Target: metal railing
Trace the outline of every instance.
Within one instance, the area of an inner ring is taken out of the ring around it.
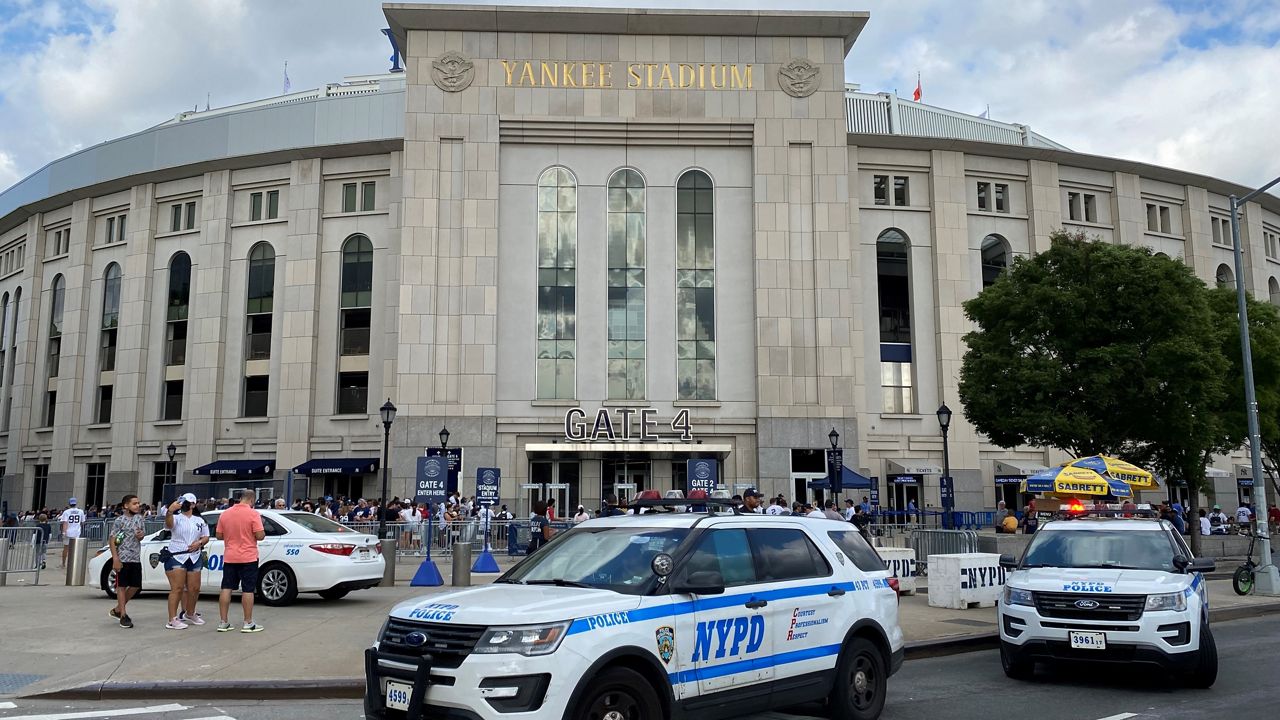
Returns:
[[[43,533],[40,528],[28,527],[12,527],[0,529],[0,585],[6,585],[9,574],[22,573],[35,573],[33,584],[39,584],[39,574],[43,566],[45,554],[45,544],[41,542]]]
[[[972,553],[979,551],[978,532],[971,530],[951,530],[916,528],[910,531],[910,546],[916,553],[917,562],[922,574],[927,574],[929,555],[943,554]]]

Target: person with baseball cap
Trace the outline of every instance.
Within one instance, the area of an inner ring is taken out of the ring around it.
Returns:
[[[748,487],[742,494],[744,512],[761,513],[761,507],[764,494],[754,487]]]
[[[171,538],[164,559],[165,572],[170,584],[167,629],[186,629],[190,624],[203,625],[204,621],[195,608],[200,589],[202,566],[201,558],[203,549],[210,540],[207,524],[195,511],[197,500],[194,494],[186,493],[169,505],[165,520],[166,528],[171,531]]]
[[[69,554],[70,540],[80,537],[85,515],[84,511],[77,507],[77,499],[73,497],[68,499],[68,507],[60,514],[61,530],[64,543],[60,568],[65,568]]]

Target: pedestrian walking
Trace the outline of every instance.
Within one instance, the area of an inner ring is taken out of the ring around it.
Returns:
[[[219,599],[220,622],[217,632],[228,632],[233,628],[227,619],[232,592],[238,588],[241,593],[241,604],[244,618],[241,632],[252,633],[260,631],[264,628],[253,620],[254,598],[258,580],[258,553],[257,542],[265,539],[265,532],[260,513],[253,507],[256,496],[255,491],[246,489],[241,492],[239,503],[221,514],[216,525],[216,537],[224,542],[224,554],[223,575]]]
[[[116,584],[117,606],[109,611],[111,616],[117,619],[121,628],[133,628],[133,623],[127,612],[127,602],[141,590],[142,576],[140,553],[140,541],[144,537],[143,520],[140,514],[140,503],[136,495],[127,494],[122,501],[124,513],[115,519],[111,528],[108,544],[112,559],[112,567],[116,574]]]
[[[71,539],[80,537],[83,524],[85,517],[85,513],[77,507],[77,499],[73,497],[68,500],[68,508],[63,511],[59,518],[61,525],[63,543],[62,559],[60,568],[65,568],[67,562]]]
[[[167,629],[186,629],[189,624],[204,625],[203,617],[195,610],[201,586],[202,558],[203,549],[210,539],[207,524],[195,511],[196,499],[193,494],[187,493],[169,505],[165,520],[166,528],[171,531],[171,540],[163,556],[166,575],[170,585]]]
[[[40,567],[42,570],[46,568],[45,559],[48,545],[52,532],[51,526],[48,521],[48,515],[44,513],[40,513],[37,519],[37,526],[40,532],[38,540],[39,546],[38,551],[38,555],[40,559]]]

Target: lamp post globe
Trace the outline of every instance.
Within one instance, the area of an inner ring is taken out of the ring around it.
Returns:
[[[831,431],[828,436],[832,449],[838,448],[838,444],[840,435],[833,426]]]
[[[947,432],[952,416],[952,410],[944,403],[937,409],[936,413],[940,427],[945,434]]]
[[[176,454],[177,449],[174,443],[171,442],[167,447],[167,452],[169,459],[171,463],[174,461]]]
[[[395,419],[397,410],[389,397],[379,410],[384,429],[384,438],[381,498],[379,506],[379,518],[378,533],[379,541],[386,538],[386,520],[388,504],[387,500],[389,468],[389,437],[390,429]]]
[[[439,437],[442,449],[447,449],[450,433],[446,426],[442,426],[441,432],[440,430]]]

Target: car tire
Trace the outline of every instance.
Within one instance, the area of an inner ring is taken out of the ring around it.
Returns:
[[[614,713],[629,720],[662,720],[664,716],[662,705],[657,693],[646,677],[635,671],[624,667],[611,667],[595,676],[588,684],[588,688],[582,695],[577,706],[571,716],[577,720],[588,720],[592,718],[602,718]]]
[[[1200,633],[1200,646],[1198,652],[1197,666],[1186,676],[1186,683],[1189,687],[1204,689],[1210,688],[1215,683],[1218,672],[1218,656],[1216,646],[1216,642],[1208,625],[1203,623]]]
[[[109,599],[116,599],[116,573],[112,568],[110,562],[104,564],[100,573],[100,586]]]
[[[286,606],[291,604],[296,600],[298,593],[297,583],[294,573],[286,566],[280,563],[270,563],[260,569],[258,587],[256,595],[265,604],[269,606]]]
[[[333,588],[331,589],[319,591],[318,594],[323,600],[334,601],[344,598],[350,591],[346,589],[341,589]]]
[[[1002,641],[1000,651],[1002,668],[1007,677],[1017,680],[1028,681],[1034,679],[1035,661],[1018,659],[1012,645]]]
[[[831,719],[836,720],[873,720],[880,716],[886,701],[888,672],[886,659],[880,649],[869,639],[862,637],[853,637],[846,645],[842,651],[837,667],[835,680],[828,703]]]

